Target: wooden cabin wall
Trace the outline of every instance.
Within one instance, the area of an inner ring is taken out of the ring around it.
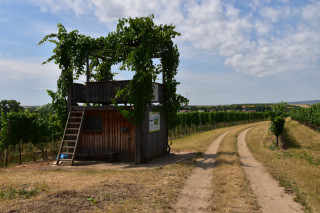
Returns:
[[[118,111],[114,110],[87,110],[85,113],[85,120],[87,116],[102,116],[102,131],[87,131],[83,130],[81,134],[80,139],[77,150],[77,152],[82,153],[99,153],[99,154],[111,152],[118,152],[118,159],[121,161],[134,161],[134,151],[135,131],[135,127],[126,120]],[[128,128],[127,132],[123,131],[124,127]]]
[[[164,112],[160,112],[160,131],[152,132],[149,131],[149,112],[152,112],[152,110],[156,110],[156,108],[149,107],[145,115],[146,116],[143,122],[141,128],[142,126],[143,135],[142,135],[144,147],[144,155],[146,159],[146,160],[150,160],[158,156],[165,154],[167,150],[168,138],[166,117]],[[135,158],[136,163],[140,163],[141,159],[141,155],[139,147],[140,139],[141,136],[139,132],[139,128],[136,128],[136,148],[135,146],[136,152],[136,160]]]

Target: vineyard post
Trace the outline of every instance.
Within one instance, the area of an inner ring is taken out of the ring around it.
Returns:
[[[4,164],[6,168],[8,165],[8,148],[9,147],[5,148],[5,163]]]

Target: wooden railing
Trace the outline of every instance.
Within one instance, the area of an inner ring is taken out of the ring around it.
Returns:
[[[131,81],[109,81],[107,82],[87,82],[86,85],[75,83],[73,83],[72,94],[72,103],[94,103],[111,104],[113,99],[116,94],[116,90],[125,88],[129,83]],[[154,95],[155,97],[152,103],[159,103],[163,102],[164,98],[164,88],[163,84],[154,83]],[[127,103],[127,100],[117,100],[118,103]]]

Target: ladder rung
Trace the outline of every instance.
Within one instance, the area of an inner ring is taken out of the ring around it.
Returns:
[[[61,152],[61,154],[65,154],[72,155],[74,154],[71,152]]]
[[[74,146],[64,146],[61,148],[70,148],[74,149],[76,147]]]
[[[69,115],[69,119],[66,126],[64,134],[64,137],[78,137],[80,132],[80,127],[82,122],[82,119],[84,115],[84,111],[70,111]],[[60,161],[71,161],[71,166],[73,163],[74,157],[74,153],[76,148],[77,142],[77,140],[67,139],[63,138],[62,142],[61,143],[61,147],[59,152],[59,156],[62,154],[66,154],[70,156],[72,158],[70,159],[58,159],[57,162]],[[78,134],[65,133],[68,131],[78,131]],[[79,127],[68,127],[68,125],[80,125]],[[79,119],[81,120],[72,121],[72,123],[70,119]],[[73,146],[69,145],[69,143],[75,143]],[[69,152],[72,150],[64,150],[66,149],[73,149],[73,152]],[[66,143],[66,145],[62,145],[65,143]]]

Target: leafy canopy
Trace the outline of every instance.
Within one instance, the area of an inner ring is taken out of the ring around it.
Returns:
[[[176,94],[176,88],[179,83],[174,78],[177,73],[179,62],[179,54],[177,46],[173,43],[172,39],[181,34],[176,32],[173,25],[156,25],[153,21],[153,15],[148,17],[120,19],[115,32],[110,32],[106,37],[94,38],[80,34],[77,30],[72,31],[68,33],[62,24],[58,24],[58,33],[49,34],[38,43],[51,42],[57,46],[53,49],[53,54],[45,63],[53,61],[58,65],[61,70],[61,74],[57,82],[58,92],[48,91],[49,95],[53,98],[53,106],[58,112],[60,118],[65,121],[68,90],[73,79],[78,79],[80,75],[85,74],[85,67],[88,56],[91,73],[89,80],[102,81],[112,80],[114,75],[111,71],[111,65],[120,64],[120,70],[128,70],[134,72],[134,76],[127,87],[118,91],[114,103],[119,109],[122,115],[136,125],[141,123],[144,118],[146,108],[153,98],[153,83],[156,79],[158,74],[162,73],[166,82],[165,91],[165,101],[162,105],[162,109],[167,113],[169,128],[173,128],[178,120],[176,112],[180,105],[188,100],[182,96]],[[119,107],[116,101],[116,99],[124,96],[133,107],[129,108]],[[161,63],[156,65],[152,59],[159,58]]]
[[[270,129],[273,134],[278,138],[283,132],[284,128],[285,118],[284,110],[286,105],[286,103],[282,102],[280,103],[272,106],[272,111],[271,109],[269,118],[271,122],[270,125]]]

